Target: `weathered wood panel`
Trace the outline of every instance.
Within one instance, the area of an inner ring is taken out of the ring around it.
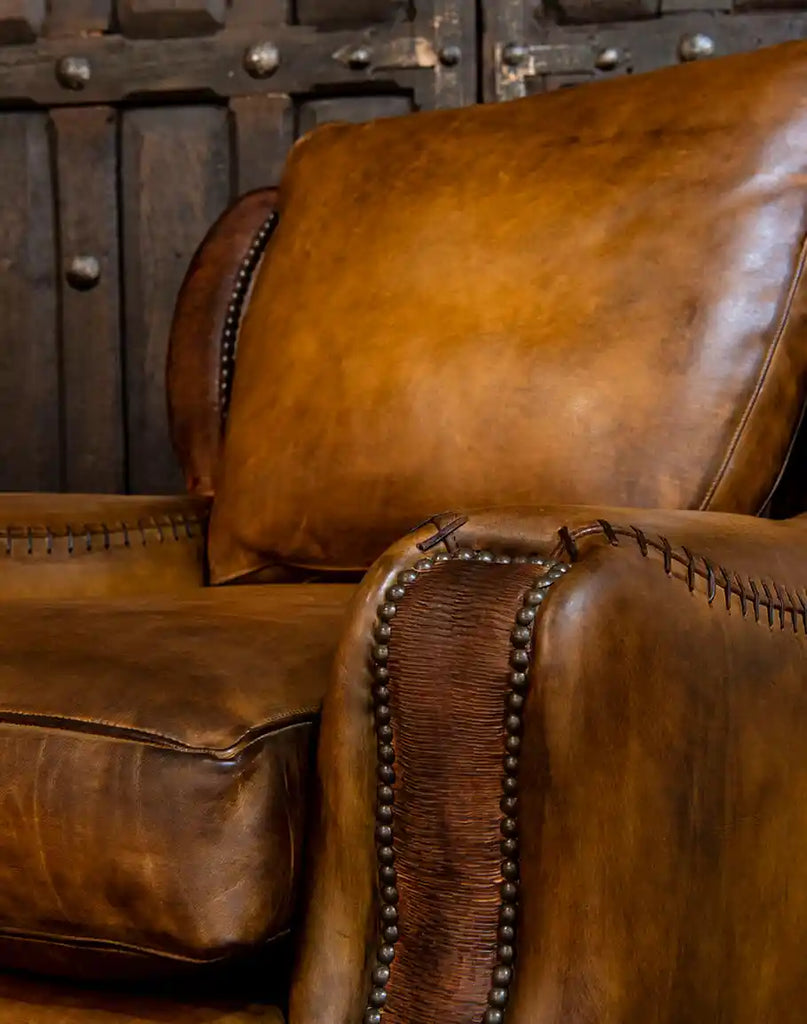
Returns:
[[[405,96],[370,96],[368,97],[338,97],[308,101],[303,103],[300,108],[298,122],[301,135],[322,124],[340,121],[359,123],[377,118],[398,116],[412,111],[412,100]]]
[[[486,99],[510,100],[536,91],[558,88],[612,75],[639,73],[675,63],[740,52],[807,36],[807,1],[784,8],[779,0],[775,10],[764,0],[698,0],[547,0],[535,11],[527,0],[485,0],[485,41],[484,95]]]
[[[214,32],[224,26],[227,8],[227,0],[118,0],[117,6],[118,24],[125,35],[161,38],[180,36],[192,36]]]
[[[165,349],[175,296],[191,254],[213,220],[234,194],[279,182],[289,148],[298,134],[330,120],[363,120],[476,100],[476,0],[0,0],[0,110],[7,112],[0,144],[0,292],[5,318],[0,325],[0,344],[10,353],[0,368],[0,435],[5,428],[0,487],[165,491],[182,486],[168,439],[163,378]]]
[[[417,35],[411,25],[380,28],[368,45],[361,33],[345,30],[323,33],[309,27],[283,25],[272,28],[270,41],[276,46],[279,58],[276,68],[267,76],[251,74],[245,57],[252,46],[265,40],[265,34],[242,28],[196,38],[131,39],[113,35],[46,39],[35,45],[8,47],[0,64],[0,101],[33,102],[44,106],[71,105],[78,103],[107,104],[150,97],[167,101],[172,95],[195,94],[203,98],[282,93],[305,93],[324,85],[374,91],[380,82],[421,91],[425,101],[433,89],[434,71],[439,62],[433,39]],[[66,61],[78,59],[85,62],[82,76],[72,81],[63,71]],[[368,63],[351,61],[350,55],[366,45],[369,53]]]
[[[246,25],[256,29],[266,25],[278,24],[291,20],[291,14],[288,3],[284,0],[231,0],[231,4],[227,19],[228,28]]]
[[[392,21],[404,12],[404,5],[386,0],[297,0],[296,7],[298,22],[307,25],[329,26],[350,24],[359,25]]]
[[[294,139],[295,119],[294,104],[289,96],[271,95],[242,97],[231,100],[230,107],[233,123],[233,128],[236,192],[240,194],[258,188],[279,184],[286,157]]]
[[[545,15],[561,23],[605,23],[615,21],[626,21],[658,16],[660,9],[660,0],[547,0],[544,5]]]
[[[44,24],[46,11],[45,0],[1,0],[0,5],[0,44],[30,42],[36,39]]]
[[[123,279],[125,286],[126,385],[128,421],[129,487],[132,491],[148,493],[177,491],[182,485],[169,438],[164,387],[166,347],[176,296],[191,256],[214,219],[220,214],[230,199],[230,162],[227,111],[222,107],[180,107],[132,110],[124,113],[122,129],[123,219]]]
[[[62,289],[61,314],[64,484],[69,491],[122,491],[125,481],[120,329],[119,254],[117,195],[117,114],[112,108],[65,108],[54,112],[59,200],[59,248]]]
[[[57,0],[51,3],[46,22],[45,30],[48,35],[67,35],[88,32],[103,32],[109,28],[112,11],[112,0]]]
[[[0,409],[3,418],[0,428],[0,490],[44,490],[60,488],[60,416],[58,374],[58,339],[53,186],[47,115],[40,113],[1,113],[0,120],[0,317]]]

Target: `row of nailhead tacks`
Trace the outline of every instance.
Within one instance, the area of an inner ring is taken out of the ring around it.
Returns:
[[[386,989],[399,935],[393,823],[394,811],[395,753],[391,720],[388,661],[392,622],[408,587],[417,580],[420,573],[452,559],[500,564],[529,563],[545,570],[526,595],[511,636],[510,674],[505,716],[505,744],[501,832],[502,874],[497,959],[483,1024],[502,1024],[512,973],[519,878],[517,805],[518,775],[523,705],[528,684],[529,648],[536,611],[550,586],[568,571],[569,566],[534,556],[495,555],[491,552],[460,549],[453,555],[443,553],[421,559],[412,568],[399,572],[395,581],[386,591],[377,612],[371,653],[377,746],[377,771],[378,781],[375,836],[377,845],[381,927],[381,941],[372,975],[372,987],[365,1014],[365,1024],[380,1024],[387,997]]]
[[[274,210],[258,230],[238,269],[226,315],[221,337],[220,354],[219,402],[222,421],[226,420],[229,404],[236,353],[236,343],[245,299],[254,273],[278,221],[278,214]]]

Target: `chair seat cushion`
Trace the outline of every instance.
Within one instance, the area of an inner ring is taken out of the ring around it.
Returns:
[[[198,999],[189,1002],[157,996],[81,988],[61,983],[45,982],[17,976],[0,976],[0,1024],[283,1024],[283,1014],[276,1008],[237,1000],[229,1001]]]
[[[312,736],[350,585],[249,586],[200,591],[185,596],[44,602],[35,598],[0,605],[0,965],[85,977],[181,973],[201,966],[220,965],[282,937],[289,927],[300,866]]]

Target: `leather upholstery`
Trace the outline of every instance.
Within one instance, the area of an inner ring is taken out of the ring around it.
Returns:
[[[217,965],[284,936],[290,925],[301,867],[311,745],[318,708],[351,586],[240,587],[155,595],[62,600],[29,599],[0,602],[0,907],[0,965],[81,977],[158,976]]]
[[[405,1024],[415,1016],[458,1024],[483,1018],[491,989],[505,984],[508,1024],[553,1020],[615,1024],[802,1022],[807,991],[801,956],[807,937],[807,876],[801,851],[807,839],[807,768],[799,753],[807,739],[807,516],[781,524],[732,515],[597,508],[507,509],[452,517],[420,528],[381,557],[355,596],[323,711],[319,763],[322,790],[302,951],[292,998],[290,1024],[347,1024],[362,1017],[371,991],[368,970],[378,951],[380,884],[395,884],[398,936],[384,994],[384,1021]],[[374,828],[381,802],[368,652],[382,623],[390,623],[387,666],[395,777],[390,830],[397,880],[380,882]],[[517,857],[515,937],[498,937],[510,857]],[[510,704],[513,651],[528,652],[527,703]],[[415,579],[390,613],[390,587],[416,562]],[[494,975],[502,942],[514,944],[515,967]],[[526,640],[513,630],[522,607],[536,612]],[[534,552],[564,571],[512,560]],[[516,779],[514,806],[502,804],[504,777]],[[507,717],[516,705],[521,718],[513,731]],[[516,853],[498,849],[512,835]],[[502,760],[515,750],[516,769]]]
[[[186,497],[140,497],[105,495],[47,494],[1,494],[0,499],[0,597],[93,597],[156,592],[180,592],[201,587],[205,577],[205,554],[208,501]]]
[[[0,1024],[283,1024],[283,1015],[278,1009],[235,999],[223,1001],[201,997],[186,999],[148,994],[84,988],[42,980],[6,975],[0,977]]]
[[[188,493],[211,497],[214,493],[224,424],[222,402],[223,391],[229,390],[231,367],[223,349],[225,328],[232,327],[236,338],[239,315],[237,296],[247,299],[257,259],[250,258],[250,251],[258,232],[276,204],[276,189],[262,189],[242,196],[216,221],[195,253],[178,295],[169,342],[167,365],[167,391],[172,440],[181,466]]]
[[[225,580],[272,562],[345,569],[364,569],[396,536],[440,508],[548,501],[758,512],[781,469],[803,405],[807,365],[802,247],[807,227],[807,127],[802,99],[807,88],[807,43],[796,44],[564,90],[504,104],[417,115],[362,125],[325,126],[297,144],[280,189],[280,222],[259,273],[241,332],[233,402],[209,543],[213,579]]]

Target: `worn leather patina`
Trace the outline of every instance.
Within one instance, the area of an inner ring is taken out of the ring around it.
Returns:
[[[807,207],[807,44],[802,43],[534,96],[513,103],[416,115],[362,125],[327,126],[297,143],[278,196],[280,222],[261,265],[240,334],[233,403],[210,533],[213,579],[229,579],[272,562],[338,569],[365,569],[389,543],[421,519],[445,508],[545,502],[603,503],[758,513],[782,467],[803,405],[807,343],[802,265]]]

